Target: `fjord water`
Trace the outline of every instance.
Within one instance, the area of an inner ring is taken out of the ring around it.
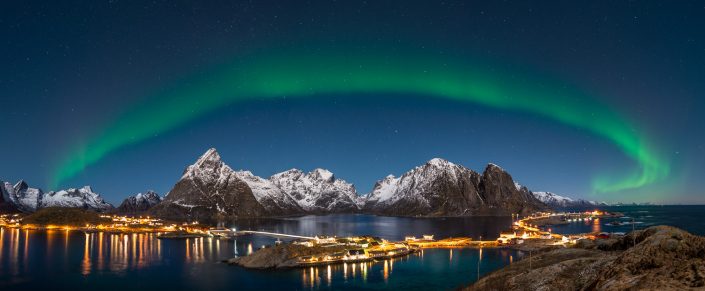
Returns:
[[[264,245],[272,245],[276,239],[259,236],[242,236],[234,240],[207,238],[176,240],[158,240],[155,234],[117,234],[59,230],[39,231],[3,228],[0,232],[0,287],[4,290],[32,290],[41,288],[70,290],[85,289],[117,290],[163,288],[170,290],[224,290],[278,290],[377,289],[394,288],[432,290],[448,290],[473,282],[480,275],[502,267],[524,255],[516,251],[505,249],[430,249],[408,257],[371,263],[361,263],[286,270],[250,270],[218,262],[239,255],[245,255]],[[272,219],[236,221],[231,227],[310,236],[317,235],[373,235],[392,240],[401,240],[407,235],[433,234],[437,237],[470,236],[476,239],[493,239],[511,224],[511,217],[437,218],[402,218],[361,215],[330,215]]]
[[[680,228],[697,235],[705,236],[705,205],[667,205],[663,206],[620,206],[600,207],[601,210],[612,212],[618,212],[624,214],[624,216],[615,218],[604,218],[587,221],[577,221],[562,225],[551,226],[543,227],[547,229],[550,228],[554,233],[569,234],[596,232],[622,232],[626,233],[635,229],[641,229],[657,225],[668,225]],[[588,209],[568,209],[565,211],[584,211]]]
[[[160,240],[153,234],[118,234],[100,233],[86,234],[80,231],[36,231],[0,228],[0,289],[5,290],[35,290],[41,288],[56,290],[96,289],[107,290],[149,289],[164,288],[170,290],[274,290],[383,289],[448,290],[471,283],[477,279],[479,261],[479,275],[498,269],[524,256],[522,252],[506,249],[429,249],[405,258],[365,264],[351,264],[287,270],[250,270],[224,264],[218,261],[238,255],[245,255],[263,245],[272,245],[275,239],[258,236],[242,236],[235,240],[208,239]],[[237,221],[230,227],[310,236],[319,234],[340,236],[369,234],[392,240],[401,240],[407,235],[433,234],[437,237],[468,236],[478,239],[493,239],[511,224],[511,217],[436,218],[404,218],[361,215],[331,215]],[[699,235],[705,235],[705,206],[625,206],[621,207],[601,207],[605,210],[623,212],[628,218],[603,219],[549,227],[556,233],[578,233],[595,231],[628,232],[633,227],[629,224],[611,225],[612,221],[630,222],[634,217],[636,229],[662,224],[673,225]]]

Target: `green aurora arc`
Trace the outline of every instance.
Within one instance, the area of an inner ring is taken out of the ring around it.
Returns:
[[[331,54],[299,54],[262,55],[198,76],[151,95],[139,104],[126,110],[118,119],[108,125],[95,136],[66,155],[53,175],[52,186],[58,186],[117,149],[149,139],[159,133],[173,129],[207,113],[239,101],[297,97],[321,98],[328,94],[365,94],[384,93],[413,94],[478,104],[503,110],[527,112],[590,132],[611,142],[637,163],[638,168],[623,177],[599,176],[592,180],[593,191],[600,193],[638,188],[664,178],[669,175],[669,163],[658,155],[653,145],[624,118],[579,90],[556,81],[523,76],[517,77],[517,73],[503,74],[481,69],[481,65],[460,65],[464,61],[414,56],[386,55],[375,56],[337,53]]]

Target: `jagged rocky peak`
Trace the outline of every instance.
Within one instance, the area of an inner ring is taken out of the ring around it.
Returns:
[[[258,203],[249,186],[235,174],[233,170],[222,161],[215,148],[211,148],[204,153],[195,163],[187,167],[181,178],[168,193],[163,201],[151,210],[154,214],[170,219],[181,220],[195,220],[207,222],[215,222],[233,219],[241,217],[255,217],[264,215],[266,211],[262,205]]]
[[[251,171],[238,171],[236,172],[237,177],[244,181],[249,186],[258,202],[267,210],[267,214],[272,216],[291,215],[304,213],[304,211],[293,198],[282,190],[269,180],[256,176]]]
[[[221,160],[221,158],[219,154],[215,148],[210,148],[193,164],[187,167],[183,174],[182,178],[198,176],[202,177],[211,177],[216,178],[222,173],[229,173],[233,171]]]
[[[162,201],[162,197],[157,193],[151,190],[143,193],[139,193],[133,196],[126,198],[120,205],[116,210],[120,213],[138,213],[147,211]]]
[[[476,185],[479,179],[479,175],[473,171],[440,158],[433,158],[422,165],[414,168],[397,178],[391,175],[376,183],[371,193],[367,196],[364,206],[365,211],[383,215],[436,216],[456,216],[473,214],[473,205],[481,205],[482,201],[476,190]]]
[[[360,210],[359,199],[355,186],[341,179],[336,179],[333,173],[325,169],[318,168],[308,173],[305,173],[298,169],[292,169],[271,176],[269,180],[277,187],[294,199],[303,210],[310,213],[351,212],[356,212]]]
[[[161,201],[162,199],[159,195],[159,194],[152,190],[148,190],[147,192],[143,193],[139,193],[136,195],[136,199],[139,200],[143,200],[153,202]]]
[[[53,191],[45,193],[40,189],[31,187],[26,181],[21,180],[14,184],[14,186],[6,182],[3,183],[3,199],[6,203],[10,203],[15,208],[23,212],[33,212],[45,207],[75,207],[100,211],[110,210],[113,206],[103,200],[101,196],[93,191],[90,186],[85,186],[81,188],[73,188],[65,190]]]
[[[109,210],[113,208],[113,206],[105,201],[99,194],[94,192],[90,186],[86,186],[77,189],[75,188],[71,188],[66,190],[62,190],[49,192],[43,195],[40,201],[41,208],[52,207],[71,207],[89,209],[101,212]]]
[[[0,211],[4,213],[13,213],[19,211],[11,199],[11,196],[14,195],[14,189],[11,183],[0,181]]]
[[[334,182],[335,178],[334,174],[328,170],[320,168],[318,168],[314,170],[309,174],[314,178],[328,182]]]
[[[456,165],[452,163],[447,160],[440,158],[434,158],[430,160],[425,164],[436,166],[439,167],[454,166]]]
[[[194,165],[199,168],[204,167],[217,167],[222,165],[223,163],[219,154],[215,148],[210,148],[198,159]]]
[[[499,209],[503,209],[507,213],[515,213],[528,214],[540,210],[545,210],[549,209],[546,205],[534,197],[531,191],[515,182],[510,174],[498,165],[489,162],[482,175],[482,178],[480,182],[479,189],[487,203],[494,205]]]
[[[434,158],[397,178],[391,175],[375,184],[373,191],[367,196],[364,206],[365,210],[374,213],[386,215],[456,216],[479,215],[502,215],[510,213],[525,212],[541,209],[546,206],[531,196],[527,188],[515,185],[510,175],[500,167],[494,164],[489,164],[482,175],[467,168],[439,158]]]
[[[24,180],[20,180],[14,185],[13,189],[14,187],[15,192],[26,190],[30,187],[29,186]]]
[[[24,212],[33,212],[37,210],[41,207],[41,202],[43,198],[44,194],[42,190],[37,188],[31,188],[24,180],[20,180],[13,186],[10,197],[10,201],[12,201],[18,209]]]
[[[607,204],[605,203],[580,199],[574,199],[569,197],[563,196],[550,192],[537,191],[539,192],[532,192],[533,196],[547,205],[551,207],[558,208],[578,208],[582,207],[603,206]]]

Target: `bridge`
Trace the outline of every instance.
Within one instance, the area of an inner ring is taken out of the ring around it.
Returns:
[[[242,234],[242,235],[246,234],[261,235],[273,237],[278,238],[284,238],[301,239],[305,239],[312,240],[316,238],[314,237],[303,236],[295,235],[278,233],[259,231],[254,231],[245,230],[241,231],[237,231],[238,234]]]
[[[230,237],[232,236],[247,235],[260,235],[278,238],[302,239],[312,240],[316,237],[312,237],[295,235],[279,233],[260,231],[243,230],[239,231],[238,230],[222,229],[216,230],[210,230],[211,233],[215,235]]]

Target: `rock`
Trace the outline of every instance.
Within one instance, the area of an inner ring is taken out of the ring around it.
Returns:
[[[32,188],[23,180],[19,180],[14,186],[10,196],[10,200],[14,202],[16,207],[23,212],[33,212],[37,210],[42,207],[42,201],[45,195],[41,189],[36,188]]]
[[[155,191],[150,190],[145,193],[139,193],[133,196],[127,198],[116,208],[116,212],[122,214],[132,214],[145,213],[153,207],[160,203],[162,199]]]
[[[268,216],[280,216],[302,214],[306,211],[300,207],[297,201],[271,181],[254,175],[249,171],[239,171],[235,174],[249,186],[258,202],[265,208]]]
[[[537,192],[535,191],[531,193],[538,199],[548,206],[555,208],[590,208],[596,206],[607,206],[605,202],[590,201],[582,199],[575,199],[568,197],[563,196],[550,192]]]
[[[11,184],[6,182],[0,181],[0,213],[15,213],[19,212],[19,210],[12,201],[11,196],[15,192]]]
[[[589,243],[579,241],[578,247],[551,251],[532,257],[531,265],[525,256],[522,260],[488,275],[466,289],[469,290],[684,290],[705,288],[705,237],[696,236],[671,226],[657,226],[633,232],[621,238],[612,238],[597,243],[598,247],[610,250],[586,249],[590,247]]]
[[[587,249],[591,249],[596,247],[594,240],[590,239],[581,239],[577,240],[575,245],[574,247],[578,248]]]
[[[363,210],[374,214],[387,215],[416,216],[461,216],[484,215],[509,215],[517,213],[525,215],[541,210],[545,210],[549,208],[534,197],[526,187],[517,187],[510,175],[499,167],[493,164],[489,164],[482,175],[462,166],[454,164],[442,159],[435,158],[422,165],[411,170],[398,178],[391,176],[377,182],[372,192],[367,196]]]
[[[659,290],[681,290],[695,288],[705,288],[705,237],[696,236],[674,227],[666,226],[656,226],[632,233],[624,238],[621,245],[626,247],[633,243],[630,239],[636,237],[637,245],[627,249],[614,260],[600,270],[598,278],[591,286],[598,289],[623,290],[627,289],[640,290],[646,289]]]
[[[300,207],[307,213],[317,214],[340,213],[354,213],[359,212],[358,195],[354,185],[336,177],[333,173],[325,169],[317,168],[307,174],[297,169],[293,169],[270,176],[269,180],[286,194],[294,199]]]
[[[46,193],[40,198],[40,208],[57,207],[63,207],[87,209],[99,212],[104,212],[113,209],[113,206],[105,201],[98,193],[94,192],[90,186],[85,186],[81,188],[71,188],[64,190],[54,191]]]
[[[160,203],[149,211],[155,215],[166,219],[182,221],[197,221],[207,223],[215,223],[239,218],[263,216],[266,212],[263,206],[257,202],[251,190],[245,182],[238,178],[234,171],[223,162],[215,149],[209,149],[192,165],[187,168],[181,178],[174,186],[161,203]]]
[[[571,248],[563,248],[540,254],[534,254],[530,259],[527,253],[523,259],[511,265],[484,277],[465,290],[581,290],[590,284],[597,276],[597,268],[613,257],[600,251]]]

